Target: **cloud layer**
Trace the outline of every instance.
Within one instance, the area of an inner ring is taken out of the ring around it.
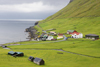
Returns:
[[[42,12],[51,11],[55,11],[60,10],[58,9],[62,7],[63,6],[58,6],[58,7],[51,5],[44,5],[43,2],[40,1],[40,2],[27,3],[19,4],[5,5],[0,5],[0,12],[7,12],[5,11],[12,12]]]
[[[7,19],[13,19],[11,18],[18,19],[16,18],[21,19],[27,19],[28,17],[28,19],[32,18],[43,19],[55,13],[64,7],[68,4],[70,0],[9,0],[11,1],[7,0],[0,0],[0,19],[4,19],[2,18]]]

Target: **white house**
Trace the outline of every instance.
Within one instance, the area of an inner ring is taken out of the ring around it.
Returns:
[[[49,37],[45,40],[49,40],[53,39],[53,36],[47,36]]]
[[[75,33],[71,34],[72,36],[70,37],[75,38],[83,38],[83,34],[81,33]]]

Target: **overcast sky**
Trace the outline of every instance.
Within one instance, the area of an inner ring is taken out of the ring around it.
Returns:
[[[69,2],[71,0],[0,0],[0,19],[44,19],[49,16],[55,13],[66,6]]]

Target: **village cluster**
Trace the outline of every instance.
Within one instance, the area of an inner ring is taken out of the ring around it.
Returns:
[[[52,41],[61,39],[65,38],[63,39],[66,40],[69,38],[75,38],[75,39],[79,38],[83,38],[83,34],[78,32],[75,30],[68,30],[67,33],[64,34],[60,33],[57,34],[55,31],[51,31],[48,33],[44,32],[39,36],[37,37],[37,41],[41,41],[42,39],[42,41],[51,40]],[[85,38],[88,39],[96,40],[99,39],[99,35],[93,34],[89,34],[85,35]],[[65,35],[70,35],[70,37],[66,37]]]

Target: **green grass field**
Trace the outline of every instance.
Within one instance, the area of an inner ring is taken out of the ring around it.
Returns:
[[[51,50],[54,49],[63,49],[63,50],[77,53],[87,55],[93,56],[100,57],[100,53],[99,55],[100,51],[99,50],[100,46],[99,43],[100,45],[100,40],[93,41],[85,39],[81,39],[80,41],[80,39],[76,40],[72,39],[67,40],[69,41],[65,41],[57,43],[46,43],[46,42],[45,40],[44,44],[37,44],[25,45],[21,45],[7,46],[12,49],[10,50],[11,49],[6,50],[8,49],[4,49],[0,48],[0,67],[14,67],[12,66],[17,67],[39,67],[39,65],[33,64],[35,63],[29,61],[28,58],[30,56],[38,57],[44,59],[45,61],[45,65],[40,66],[42,67],[68,67],[66,66],[71,67],[98,67],[100,66],[99,62],[100,64],[100,58],[95,58],[84,56],[68,53],[56,50]],[[26,55],[23,57],[16,57],[16,58],[6,54],[10,51],[14,50],[12,51],[17,51],[22,52]],[[59,54],[59,52],[62,53],[64,54]],[[28,41],[27,43],[29,43]]]

